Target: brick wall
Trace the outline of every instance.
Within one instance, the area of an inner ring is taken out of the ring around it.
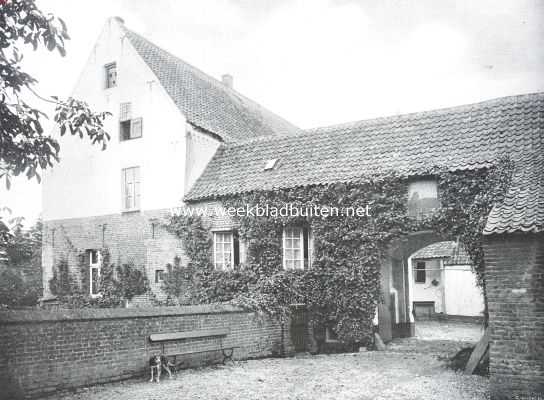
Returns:
[[[89,249],[107,248],[110,253],[110,261],[117,265],[131,263],[146,272],[154,297],[159,300],[164,300],[165,296],[161,289],[161,283],[155,283],[155,270],[160,269],[165,270],[166,263],[172,263],[175,257],[180,257],[183,266],[188,262],[180,239],[168,232],[163,225],[168,219],[171,210],[163,209],[138,212],[123,213],[92,217],[45,221],[43,229],[43,237],[42,256],[44,296],[50,295],[48,281],[53,277],[53,270],[61,260],[67,261],[71,272],[76,277],[80,276],[79,256]],[[235,224],[231,218],[217,214],[204,217],[204,222],[210,230],[224,230],[233,228]],[[190,206],[206,208],[213,210],[221,206],[220,201],[195,203]],[[134,305],[152,305],[149,296],[141,296],[133,300]],[[241,242],[241,261],[245,261],[245,245]]]
[[[544,234],[520,234],[493,235],[486,237],[484,247],[486,262],[486,283],[489,306],[491,337],[490,365],[491,381],[491,392],[494,399],[511,398],[544,398]]]
[[[48,283],[53,274],[53,269],[62,260],[67,260],[70,270],[75,276],[79,276],[79,255],[83,253],[88,249],[96,249],[107,248],[110,253],[110,261],[117,265],[128,263],[145,270],[154,293],[161,297],[160,285],[154,283],[155,269],[164,269],[166,264],[172,262],[174,257],[178,256],[184,259],[183,249],[180,240],[167,232],[162,225],[169,214],[169,209],[116,214],[93,217],[48,221],[44,221],[42,257],[44,294],[49,295],[49,287]]]
[[[149,334],[226,327],[231,330],[224,342],[224,346],[240,346],[234,353],[235,359],[269,356],[281,350],[281,330],[278,325],[266,320],[258,319],[254,315],[228,306],[208,305],[202,306],[142,308],[138,309],[92,309],[51,312],[41,311],[0,311],[0,393],[0,398],[13,399],[20,397],[33,397],[58,390],[130,378],[148,373],[147,363],[150,356],[160,352],[160,345],[148,342]],[[168,344],[166,351],[184,351],[209,348],[216,345],[215,339],[191,339]]]

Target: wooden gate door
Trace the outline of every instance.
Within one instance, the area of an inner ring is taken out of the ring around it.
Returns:
[[[293,305],[291,308],[291,319],[290,334],[293,345],[296,352],[302,352],[306,351],[306,342],[305,344],[306,328],[307,322],[305,306],[303,305]]]

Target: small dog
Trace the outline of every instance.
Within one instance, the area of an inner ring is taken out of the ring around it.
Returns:
[[[149,362],[151,377],[150,382],[153,382],[155,375],[157,384],[160,382],[161,370],[165,370],[169,375],[171,379],[172,375],[170,367],[174,367],[174,364],[169,361],[166,356],[162,355],[155,355],[150,358]]]

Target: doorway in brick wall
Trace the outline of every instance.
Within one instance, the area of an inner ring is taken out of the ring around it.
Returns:
[[[307,320],[307,315],[305,305],[300,304],[296,304],[291,306],[291,318],[290,331],[291,341],[294,347],[295,352],[302,352],[306,351],[306,342]]]

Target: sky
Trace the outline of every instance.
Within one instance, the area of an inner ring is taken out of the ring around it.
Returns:
[[[302,128],[328,125],[362,119],[464,104],[504,96],[544,91],[544,0],[391,0],[369,1],[343,0],[112,0],[77,1],[71,0],[38,0],[37,4],[44,11],[50,12],[66,20],[71,38],[67,45],[67,56],[25,48],[24,68],[39,80],[38,91],[43,95],[69,96],[78,77],[107,18],[111,16],[121,16],[129,28],[144,35],[153,42],[218,79],[224,73],[232,74],[237,90]],[[0,185],[0,207],[9,206],[15,215],[25,216],[28,222],[33,221],[41,212],[41,190],[37,182],[18,177],[8,192]]]

